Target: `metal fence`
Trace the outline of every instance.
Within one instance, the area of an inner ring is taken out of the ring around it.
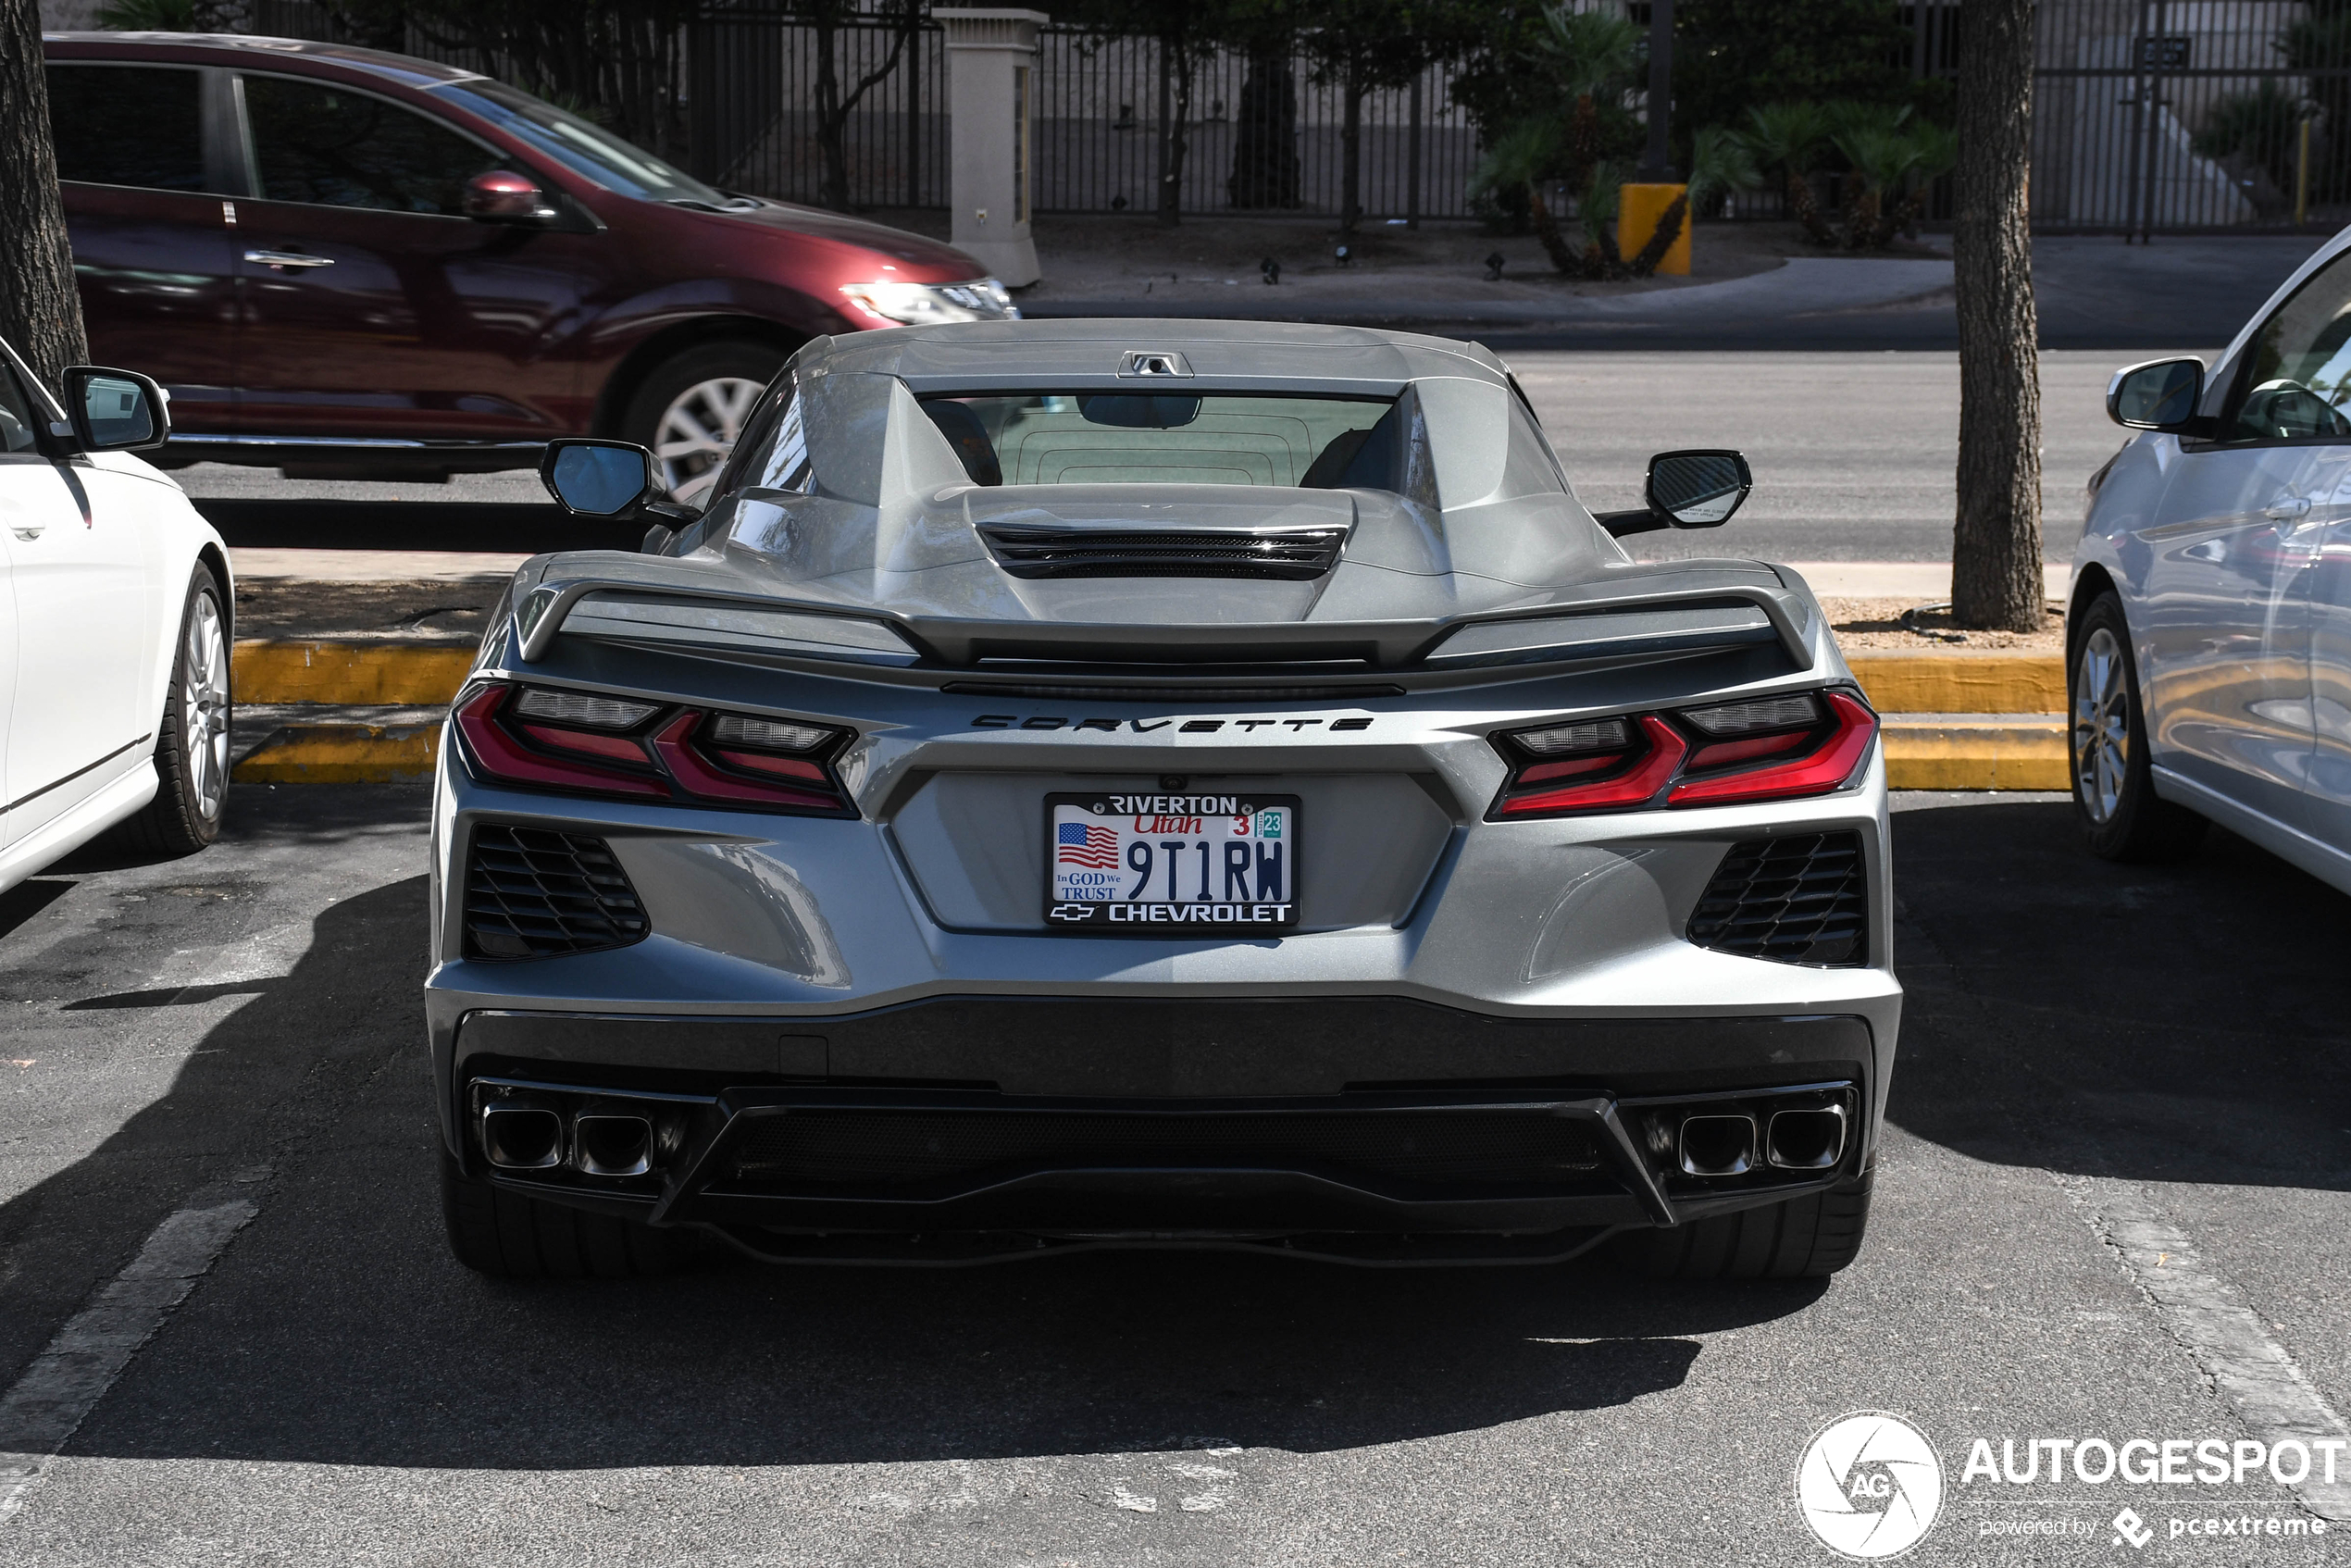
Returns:
[[[2031,211],[2040,231],[2130,232],[2334,227],[2351,218],[2351,13],[2308,0],[2040,0],[2038,15]],[[686,162],[715,182],[786,199],[861,207],[943,207],[948,201],[947,60],[939,30],[857,18],[822,34],[801,15],[716,4],[683,30]],[[1192,57],[1178,209],[1190,216],[1256,210],[1336,217],[1343,205],[1345,92],[1300,56],[1263,57],[1214,48]],[[1034,207],[1041,213],[1144,211],[1152,208],[1177,121],[1181,72],[1154,38],[1044,29],[1034,80]],[[1469,190],[1479,155],[1475,130],[1451,100],[1452,70],[1440,65],[1408,86],[1365,93],[1358,133],[1361,211],[1366,219],[1474,217]],[[1966,38],[1960,0],[1897,0],[1912,75],[1952,77]],[[840,117],[840,191],[826,191],[826,143],[816,109],[821,43],[828,43],[840,94],[856,99]],[[329,12],[315,0],[255,0],[261,31],[331,37]],[[500,61],[442,45],[411,28],[407,51],[500,74]],[[1735,199],[1728,217],[1781,217],[1782,196],[1769,189]],[[1930,221],[1949,216],[1947,179],[1925,207]],[[1824,207],[1839,203],[1838,181],[1823,176],[1818,190]],[[1574,0],[1585,7],[1612,6],[1622,0]]]
[[[1152,37],[1105,35],[1050,27],[1041,31],[1033,89],[1033,207],[1042,214],[1151,210],[1179,121],[1184,146],[1178,210],[1192,215],[1254,209],[1337,216],[1344,202],[1345,92],[1299,57],[1208,49],[1190,60],[1188,106],[1178,62]],[[842,95],[875,76],[840,125],[849,206],[943,206],[947,201],[946,57],[939,31],[867,21],[843,23],[827,38],[792,17],[727,11],[690,25],[692,147],[696,172],[725,186],[801,202],[824,198],[824,151],[816,107],[822,48],[828,42]],[[1450,100],[1450,71],[1434,67],[1411,85],[1364,93],[1358,133],[1359,205],[1368,218],[1465,218],[1478,153],[1474,127]],[[1251,146],[1251,124],[1278,145]]]

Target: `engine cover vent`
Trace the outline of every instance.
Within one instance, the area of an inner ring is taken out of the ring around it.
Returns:
[[[1866,963],[1868,914],[1864,863],[1859,835],[1848,831],[1744,840],[1733,845],[1701,896],[1688,922],[1686,938],[1694,945],[1742,955],[1823,966],[1858,966]]]
[[[467,956],[491,959],[536,958],[623,947],[643,940],[650,925],[631,883],[603,839],[493,823],[476,828],[466,873],[465,927]]]
[[[1284,529],[1260,531],[1072,529],[985,523],[977,529],[1004,571],[1023,579],[1118,577],[1238,578],[1306,582],[1324,575],[1336,565],[1348,530],[1341,528]]]

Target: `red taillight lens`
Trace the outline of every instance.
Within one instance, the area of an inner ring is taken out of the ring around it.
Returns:
[[[1876,729],[1876,716],[1855,696],[1840,691],[1737,702],[1672,715],[1648,714],[1524,731],[1496,739],[1514,769],[1492,815],[1504,819],[1663,805],[1673,807],[1782,799],[1826,792],[1843,786],[1864,758]]]
[[[1836,691],[1823,693],[1832,722],[1825,735],[1815,729],[1797,738],[1810,743],[1801,755],[1712,777],[1684,779],[1674,787],[1667,803],[1673,806],[1779,799],[1826,792],[1842,785],[1862,760],[1877,728],[1875,715],[1852,696]],[[1707,753],[1760,742],[1733,742],[1726,746],[1710,746],[1699,753],[1701,760]]]
[[[824,759],[846,738],[842,730],[706,711],[492,683],[461,696],[454,716],[468,764],[478,775],[498,782],[609,796],[684,800],[700,803],[845,816],[854,815]]]
[[[1512,788],[1559,777],[1559,770],[1588,763],[1611,769],[1603,777],[1507,794],[1499,812],[1504,817],[1559,814],[1644,804],[1656,795],[1680,766],[1689,748],[1680,733],[1655,715],[1643,715],[1638,721],[1639,740],[1629,739],[1623,749],[1611,755],[1532,765],[1514,778]]]

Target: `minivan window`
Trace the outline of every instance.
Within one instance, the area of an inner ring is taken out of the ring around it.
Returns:
[[[250,75],[243,78],[243,94],[261,193],[268,200],[412,213],[462,216],[464,189],[471,176],[501,166],[499,156],[444,125],[380,98],[287,77]]]
[[[724,206],[729,198],[598,126],[523,92],[495,81],[479,80],[431,89],[589,180],[621,194],[642,199]]]
[[[194,68],[57,63],[47,70],[51,123],[60,180],[184,192],[206,190],[202,133],[200,75]]]

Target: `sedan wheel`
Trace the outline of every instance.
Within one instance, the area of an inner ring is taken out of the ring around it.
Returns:
[[[717,478],[765,383],[734,377],[720,377],[690,385],[673,399],[659,418],[653,444],[665,487],[680,502],[695,503]]]
[[[198,565],[187,588],[170,675],[159,719],[154,760],[158,787],[153,799],[117,830],[130,847],[151,853],[178,856],[202,850],[218,837],[225,815],[229,781],[232,714],[231,650],[223,589],[208,566]]]
[[[2091,852],[2110,860],[2148,862],[2178,858],[2193,850],[2208,825],[2203,817],[2157,794],[2151,767],[2148,724],[2133,661],[2127,619],[2121,597],[2110,591],[2097,596],[2070,618],[2070,768],[2073,796]]]
[[[202,815],[217,820],[220,815],[229,775],[230,700],[229,643],[218,602],[210,592],[199,593],[190,608],[182,650],[184,676],[179,694],[191,792]]]
[[[2131,752],[2129,698],[2121,649],[2111,629],[2100,625],[2084,637],[2077,656],[2072,703],[2072,747],[2078,799],[2091,824],[2100,826],[2112,821],[2121,803]]]

